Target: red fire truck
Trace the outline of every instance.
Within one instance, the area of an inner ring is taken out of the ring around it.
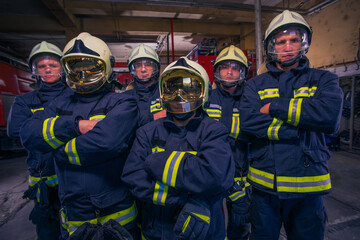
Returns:
[[[15,57],[8,53],[4,51],[0,51],[0,151],[17,150],[22,149],[21,145],[18,140],[9,139],[7,136],[6,131],[7,118],[12,104],[16,96],[20,95],[33,90],[30,85],[35,83],[35,79],[33,79],[27,64],[25,60]]]

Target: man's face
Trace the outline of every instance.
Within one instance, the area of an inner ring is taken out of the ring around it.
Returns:
[[[140,80],[145,79],[151,78],[152,74],[154,70],[154,63],[152,60],[146,59],[139,59],[134,62],[135,70],[136,75]]]
[[[223,81],[232,82],[238,80],[239,80],[240,73],[241,67],[239,63],[235,61],[225,61],[221,63],[219,67],[219,72],[220,76]]]
[[[299,31],[295,30],[287,30],[277,34],[275,37],[275,52],[277,53],[277,57],[279,61],[279,62],[283,62],[288,61],[298,56],[300,51],[301,45],[301,39]]]
[[[39,60],[36,65],[37,70],[40,76],[45,83],[51,84],[56,82],[59,81],[61,73],[61,66],[59,61],[58,60],[46,58],[46,59]]]

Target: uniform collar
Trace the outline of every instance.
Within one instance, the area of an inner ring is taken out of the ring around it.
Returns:
[[[242,86],[240,85],[238,85],[233,95],[230,95],[230,93],[221,87],[219,83],[217,86],[217,89],[219,89],[219,91],[223,96],[230,97],[238,97],[242,95]]]
[[[304,57],[299,60],[299,64],[298,67],[291,69],[290,72],[294,72],[295,74],[306,69],[309,63],[309,60],[305,57]],[[284,72],[286,71],[277,68],[275,62],[271,62],[266,65],[269,71],[275,74],[279,74]]]
[[[135,81],[136,86],[136,90],[139,92],[147,93],[148,92],[153,92],[158,86],[158,80],[156,80],[148,87],[146,87],[139,83]]]
[[[204,117],[204,114],[201,107],[201,109],[199,110],[198,110],[195,117],[189,120],[189,121],[185,127],[180,127],[175,124],[170,115],[169,113],[164,121],[164,127],[168,129],[175,132],[181,132],[184,128],[187,130],[193,131],[197,129],[201,122]]]

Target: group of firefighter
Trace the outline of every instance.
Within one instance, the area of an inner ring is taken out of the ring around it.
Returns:
[[[338,77],[330,72],[311,68],[306,55],[311,43],[312,30],[302,16],[294,12],[286,10],[273,19],[266,31],[264,41],[266,61],[255,78],[247,80],[249,65],[243,51],[233,45],[224,48],[218,55],[214,64],[214,81],[210,81],[207,71],[199,64],[183,56],[170,64],[160,73],[160,60],[153,48],[142,44],[133,49],[127,62],[133,81],[123,93],[114,92],[114,75],[112,70],[115,60],[106,43],[85,31],[67,43],[63,51],[53,44],[44,41],[33,47],[28,60],[29,66],[38,83],[36,90],[15,98],[8,120],[8,136],[19,139],[28,152],[29,187],[23,196],[35,203],[29,218],[36,226],[39,240],[62,239],[96,239],[173,240],[178,239],[235,240],[255,239],[278,240],[282,226],[288,239],[323,239],[327,215],[321,197],[332,190],[328,166],[329,155],[324,136],[338,131],[343,95],[338,83]]]

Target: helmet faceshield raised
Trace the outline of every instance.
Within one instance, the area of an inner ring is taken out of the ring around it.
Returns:
[[[186,70],[181,70],[177,69],[169,72],[166,75],[162,76],[161,85],[161,99],[163,106],[168,112],[175,113],[184,113],[191,112],[200,107],[203,103],[205,88],[205,82],[200,76],[190,72]]]
[[[271,36],[269,38],[267,42],[267,56],[270,61],[274,61],[285,64],[290,63],[291,64],[294,60],[305,55],[309,47],[309,39],[308,32],[304,28],[298,27],[293,27],[286,29],[277,31]]]
[[[100,59],[88,57],[72,56],[73,57],[68,57],[63,60],[64,67],[67,74],[67,83],[72,90],[79,93],[90,93],[100,88],[106,81],[108,77],[106,73],[106,63]]]

